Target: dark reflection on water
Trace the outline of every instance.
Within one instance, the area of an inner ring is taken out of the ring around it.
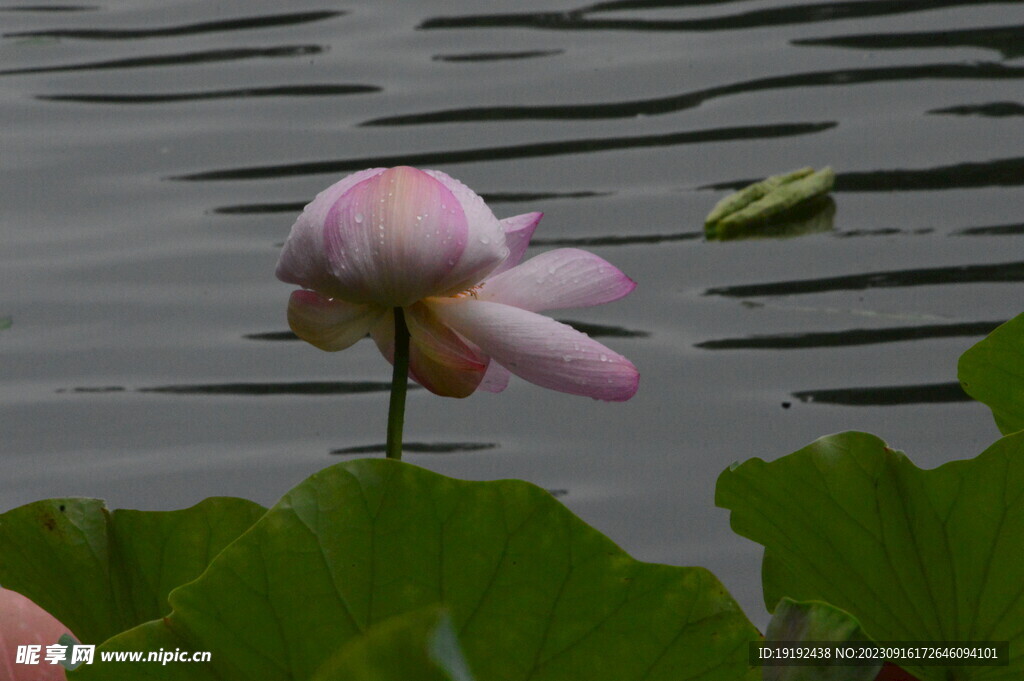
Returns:
[[[403,453],[448,454],[487,450],[497,448],[497,443],[462,442],[442,443],[403,442],[402,447]],[[331,450],[330,455],[352,455],[374,453],[384,453],[386,449],[386,443],[347,447],[339,449]]]
[[[834,236],[841,238],[876,237],[884,237],[898,235],[924,235],[936,232],[933,228],[920,228],[912,230],[904,230],[897,228],[879,228],[873,229],[850,230],[842,232],[836,232]]]
[[[189,395],[228,395],[251,396],[278,395],[327,395],[389,392],[391,387],[389,382],[353,381],[349,382],[292,382],[270,383],[235,383],[213,384],[171,385],[136,389],[138,392]],[[409,385],[410,390],[419,386]]]
[[[730,15],[680,20],[596,19],[587,18],[587,14],[605,11],[646,8],[684,7],[705,3],[677,2],[602,3],[564,12],[546,12],[470,15],[432,18],[420,23],[420,29],[480,28],[527,28],[565,30],[695,31],[700,30],[729,30],[812,23],[843,19],[876,17],[932,10],[940,8],[977,5],[976,0],[901,0],[897,1],[853,0],[842,2],[795,5],[748,11]],[[1020,0],[989,0],[989,4],[1011,4]]]
[[[775,138],[818,133],[835,127],[836,122],[821,122],[732,127],[654,135],[581,139],[440,152],[418,153],[328,161],[321,161],[209,171],[177,176],[168,179],[191,181],[226,180],[248,180],[334,173],[359,170],[370,167],[408,165],[422,167],[433,167],[440,164],[482,162],[599,152],[612,150],[668,146],[712,142]]]
[[[0,12],[71,12],[94,11],[100,9],[98,6],[72,5],[21,5],[17,6],[10,6],[6,7],[0,6]]]
[[[692,232],[685,232],[661,234],[622,236],[606,236],[541,238],[531,240],[531,245],[558,246],[588,246],[592,247],[662,243],[676,241],[686,241],[704,238],[704,231],[694,231]]]
[[[966,228],[953,232],[952,235],[959,236],[995,236],[1018,235],[1024,234],[1024,223],[978,227]]]
[[[277,342],[280,341],[296,341],[300,339],[290,330],[288,331],[262,332],[250,334],[246,334],[242,337],[248,340],[271,341]]]
[[[593,337],[646,337],[650,335],[647,331],[632,330],[617,326],[603,325],[562,319],[561,322]],[[278,342],[283,341],[298,341],[299,339],[291,330],[285,331],[263,332],[243,335],[243,339],[250,340]]]
[[[265,214],[288,213],[297,214],[301,213],[307,202],[282,202],[280,203],[271,203],[243,204],[219,207],[213,209],[214,213],[222,214],[237,215]]]
[[[480,52],[456,54],[440,54],[433,57],[435,61],[452,62],[475,62],[498,61],[525,59],[562,55],[565,50],[538,50],[514,52]]]
[[[650,336],[650,332],[628,329],[623,327],[597,324],[572,320],[560,319],[559,321],[572,327],[581,332],[593,337],[641,338]]]
[[[317,45],[293,45],[267,48],[242,48],[218,49],[194,52],[160,55],[94,62],[0,70],[0,75],[16,75],[20,74],[139,68],[207,63],[225,61],[237,61],[256,58],[294,57],[320,53],[325,49]]]
[[[1006,320],[980,322],[881,328],[875,329],[852,329],[835,332],[813,332],[771,335],[757,335],[740,338],[717,339],[696,343],[695,347],[710,350],[756,349],[761,350],[794,350],[831,347],[852,346],[911,341],[939,338],[981,336],[987,335]]]
[[[978,115],[990,117],[1024,116],[1024,105],[1014,102],[993,102],[988,104],[955,106],[941,109],[936,109],[928,111],[929,114],[946,114],[966,116],[969,115]]]
[[[37,100],[66,101],[86,103],[130,104],[153,104],[216,99],[238,99],[260,97],[291,97],[332,96],[380,92],[382,88],[371,85],[310,85],[265,87],[207,91],[148,94],[86,94],[36,95]]]
[[[55,29],[4,33],[3,37],[27,37],[66,38],[92,40],[130,40],[179,36],[187,36],[205,33],[268,28],[313,22],[344,15],[344,11],[313,11],[306,12],[248,17],[207,22],[176,25],[164,27],[139,29]]]
[[[886,271],[816,279],[797,280],[712,288],[705,290],[705,295],[736,297],[808,294],[829,291],[865,290],[871,288],[907,287],[937,285],[977,283],[1013,282],[1024,281],[1024,261],[983,265],[969,265]]]
[[[888,386],[804,391],[792,393],[794,397],[805,403],[820,403],[849,406],[889,406],[930,403],[966,402],[973,401],[963,390],[958,382],[899,386]]]
[[[878,171],[838,173],[834,190],[855,192],[939,190],[948,189],[999,186],[1024,186],[1024,156],[983,162],[967,162],[918,170],[906,170],[902,169]]]
[[[580,191],[576,192],[557,193],[553,192],[525,193],[484,193],[480,196],[488,203],[517,203],[543,201],[561,199],[573,199],[603,197],[612,196],[613,192]]]
[[[125,392],[126,388],[122,386],[83,386],[70,389],[58,389],[56,393],[65,393],[69,392],[76,393],[97,394],[110,393]]]
[[[979,47],[998,51],[1009,60],[1024,54],[1024,26],[1013,26],[922,32],[884,33],[853,35],[835,37],[798,39],[790,42],[795,45],[809,45],[843,47],[865,49],[898,49],[952,47]]]
[[[485,193],[480,196],[489,204],[516,203],[524,203],[562,199],[575,199],[611,196],[614,192],[599,192],[583,191],[560,193],[551,192],[535,193]],[[213,209],[213,213],[233,215],[271,214],[283,213],[296,214],[301,213],[307,202],[290,202],[242,204],[218,207]]]
[[[993,62],[970,63],[946,63],[905,66],[889,66],[796,73],[738,82],[679,94],[647,99],[584,104],[528,105],[460,108],[413,114],[380,117],[363,122],[362,126],[408,125],[439,123],[516,120],[570,120],[628,118],[668,114],[696,107],[709,100],[722,97],[770,90],[819,86],[837,86],[909,80],[1024,79],[1024,67],[1005,65]]]
[[[1014,157],[982,162],[968,162],[922,169],[900,169],[837,173],[833,192],[872,192],[938,190],[1000,186],[1024,186],[1024,157]],[[698,189],[735,190],[764,178],[745,178],[702,186]]]

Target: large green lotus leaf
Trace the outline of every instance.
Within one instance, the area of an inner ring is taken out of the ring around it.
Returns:
[[[867,634],[876,641],[1010,641],[1010,666],[906,667],[921,680],[1024,679],[1024,433],[1004,437],[975,459],[948,463],[934,470],[921,470],[874,435],[851,432],[827,437],[771,463],[753,459],[725,470],[718,480],[716,503],[730,510],[733,530],[764,545],[763,580],[765,601],[771,609],[784,595],[797,600],[822,600],[845,610],[859,620]]]
[[[210,498],[188,509],[166,512],[150,512],[126,510],[108,511],[101,500],[68,498],[39,501],[0,514],[0,584],[26,595],[70,628],[81,642],[97,644],[120,632],[170,613],[166,595],[174,588],[197,577],[216,554],[251,526],[266,510],[253,502],[231,498]]]
[[[827,603],[817,601],[807,602],[797,602],[784,597],[776,606],[765,636],[766,642],[782,642],[805,643],[831,642],[836,644],[863,643],[870,640],[863,631],[860,624],[852,615]],[[765,666],[763,670],[763,681],[874,681],[882,666],[881,662],[863,666],[844,666],[835,657],[826,662],[823,658],[814,666]]]
[[[388,619],[438,604],[445,606],[474,675],[489,681],[575,679],[627,681],[756,679],[759,673],[747,663],[747,641],[758,635],[720,583],[706,570],[637,562],[538,487],[519,481],[472,482],[450,479],[407,464],[379,458],[342,463],[319,472],[290,492],[244,535],[216,557],[201,578],[170,593],[171,615],[113,639],[100,649],[145,650],[171,646],[213,653],[206,675],[224,681],[309,679],[335,651]],[[195,678],[194,665],[118,665],[82,667],[73,678],[115,680]]]
[[[364,635],[347,644],[337,655],[329,659],[313,676],[311,681],[449,681],[473,681],[451,620],[443,608],[434,607],[396,616],[374,626]]]
[[[1024,313],[998,327],[988,336],[965,352],[959,360],[958,374],[962,387],[973,398],[984,403],[992,410],[997,426],[1004,435],[1024,429]]]

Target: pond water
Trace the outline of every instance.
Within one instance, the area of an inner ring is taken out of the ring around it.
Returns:
[[[472,479],[523,478],[556,492],[569,507],[640,559],[712,568],[758,625],[765,621],[759,583],[760,547],[733,534],[713,499],[716,476],[734,460],[780,457],[826,434],[855,428],[876,433],[926,467],[975,455],[998,436],[989,413],[959,392],[955,371],[960,353],[1022,308],[1024,208],[1024,5],[1016,1],[626,0],[581,4],[526,1],[506,4],[445,0],[385,3],[127,1],[39,4],[0,0],[0,317],[11,324],[0,332],[0,508],[54,496],[103,497],[114,507],[178,509],[211,495],[239,495],[269,504],[308,474],[383,443],[389,368],[369,341],[332,355],[291,339],[284,316],[290,289],[272,275],[281,245],[302,204],[346,173],[369,166],[407,164],[444,170],[483,194],[499,217],[537,210],[545,213],[531,253],[567,244],[586,248],[613,262],[640,283],[633,295],[612,305],[557,313],[633,360],[642,373],[640,392],[626,404],[606,404],[544,390],[516,379],[505,393],[451,400],[411,391],[406,429],[409,461],[448,475]],[[833,229],[797,238],[707,242],[702,218],[731,187],[805,165],[837,169]]]

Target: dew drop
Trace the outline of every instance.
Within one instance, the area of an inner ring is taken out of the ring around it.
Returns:
[[[354,216],[354,221],[357,223],[362,223],[364,219],[364,214],[360,212],[356,212]]]
[[[607,362],[608,360],[608,358],[606,354],[600,354],[599,358],[601,362]]]

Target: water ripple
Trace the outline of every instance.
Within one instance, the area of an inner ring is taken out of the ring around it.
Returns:
[[[1024,78],[1024,66],[1009,66],[994,62],[969,63],[944,63],[904,66],[890,66],[806,72],[761,78],[651,99],[582,104],[482,107],[472,107],[381,117],[362,122],[360,126],[391,126],[462,122],[487,122],[511,120],[580,120],[628,118],[669,114],[696,107],[711,99],[768,90],[826,86],[839,86],[907,80],[924,80],[1015,79]]]
[[[747,297],[808,294],[829,291],[854,291],[872,288],[884,288],[976,283],[1003,283],[1024,281],[1024,261],[981,265],[968,265],[873,272],[853,275],[720,287],[707,289],[704,295],[716,295],[730,297]]]
[[[248,180],[337,173],[364,169],[370,167],[408,165],[418,167],[461,163],[482,162],[598,152],[613,150],[754,139],[764,139],[817,133],[836,127],[837,123],[829,121],[812,123],[788,123],[754,126],[742,126],[653,135],[569,140],[451,151],[311,162],[208,171],[171,177],[172,180],[195,181],[226,180]]]
[[[835,332],[816,332],[753,336],[712,340],[696,343],[695,347],[708,350],[732,350],[743,349],[766,350],[787,350],[855,346],[943,338],[985,336],[1006,320],[994,321],[865,329],[851,329]]]
[[[956,106],[940,109],[929,110],[927,114],[948,114],[964,116],[971,115],[978,115],[990,117],[1024,116],[1024,105],[1016,102],[992,102],[990,103],[975,105],[966,105]]]
[[[1024,234],[1024,223],[1017,223],[1011,224],[964,228],[956,231],[950,235],[957,236],[996,236],[1019,235]]]
[[[1016,26],[963,29],[940,31],[893,33],[881,33],[792,40],[790,44],[797,45],[844,47],[862,49],[903,49],[953,47],[975,47],[994,50],[1000,52],[1004,58],[1009,59],[1024,55],[1024,25]]]
[[[402,453],[446,454],[488,450],[498,447],[498,443],[462,442],[442,443],[402,442]],[[336,455],[351,455],[386,452],[386,443],[355,446],[332,450],[329,454]]]
[[[285,213],[298,214],[302,212],[307,202],[302,201],[298,202],[263,203],[251,204],[242,204],[218,207],[213,209],[213,212],[218,214],[239,215],[268,214]]]
[[[592,337],[620,337],[624,338],[635,337],[649,337],[649,333],[645,331],[633,330],[617,326],[605,325],[561,319],[560,322],[568,325]],[[285,341],[298,341],[299,339],[291,330],[284,331],[260,332],[242,335],[244,339],[250,340],[280,342]]]
[[[820,403],[849,406],[887,406],[934,403],[969,402],[973,399],[965,393],[958,382],[947,383],[836,389],[814,390],[791,393],[794,397],[805,403]]]
[[[521,203],[553,200],[603,197],[612,196],[614,192],[581,191],[560,193],[555,192],[515,193],[484,193],[480,195],[488,204],[507,203]]]
[[[173,385],[139,388],[137,392],[185,395],[231,395],[254,396],[279,395],[322,395],[355,394],[382,392],[389,392],[391,388],[390,382],[355,381],[323,382],[248,383],[200,384]],[[409,385],[410,390],[419,386]]]
[[[312,11],[306,12],[249,17],[144,29],[55,29],[4,33],[2,37],[22,37],[97,40],[130,40],[194,35],[206,33],[268,28],[313,22],[344,15],[344,11]]]
[[[922,191],[1002,186],[1024,186],[1024,157],[1015,157],[982,162],[968,162],[922,169],[895,169],[837,173],[833,192],[867,192]],[[737,190],[763,178],[747,178],[702,186],[698,189]]]
[[[22,5],[18,6],[8,6],[4,7],[0,6],[0,12],[72,12],[95,11],[101,8],[98,6],[76,5]]]
[[[243,335],[243,338],[248,340],[271,341],[277,342],[280,341],[296,341],[300,339],[291,330],[286,331],[261,332]]]
[[[590,247],[647,244],[694,240],[703,238],[706,234],[702,231],[697,231],[659,234],[626,235],[622,236],[615,235],[601,236],[541,238],[531,240],[531,245],[558,246],[586,246]]]
[[[554,50],[537,50],[513,52],[479,52],[455,54],[440,54],[433,57],[434,61],[453,62],[476,62],[499,61],[527,59],[560,55],[566,51],[560,49]]]
[[[650,333],[646,331],[634,330],[618,326],[597,324],[572,320],[560,319],[561,323],[566,324],[581,332],[586,334],[591,337],[639,338],[649,337]]]
[[[480,195],[488,204],[493,205],[508,203],[530,203],[540,201],[602,197],[611,196],[613,192],[580,191],[559,193],[555,192],[517,193],[485,193]],[[289,202],[241,204],[217,207],[212,210],[215,214],[238,215],[252,215],[285,213],[292,214],[297,214],[302,212],[307,202],[303,201]]]
[[[147,94],[75,94],[37,95],[36,98],[41,100],[109,104],[156,104],[189,101],[220,99],[239,99],[261,97],[300,97],[349,95],[381,92],[382,88],[377,86],[353,84],[351,85],[296,85],[208,91]]]
[[[688,2],[674,2],[602,3],[562,12],[505,13],[437,17],[425,20],[417,27],[422,30],[441,29],[519,28],[555,30],[699,31],[730,30],[815,23],[845,19],[887,16],[961,6],[976,6],[976,0],[902,0],[898,2],[880,2],[876,0],[854,0],[839,2],[789,5],[706,18],[645,20],[639,19],[593,19],[586,15],[615,10],[646,8],[659,8],[694,5],[692,0]],[[1020,0],[989,0],[988,4],[1013,4]]]
[[[267,48],[235,48],[160,55],[93,62],[0,70],[0,76],[36,73],[48,73],[95,70],[139,68],[207,63],[225,61],[236,61],[255,58],[273,58],[302,56],[321,53],[325,48],[317,45],[292,45]]]

